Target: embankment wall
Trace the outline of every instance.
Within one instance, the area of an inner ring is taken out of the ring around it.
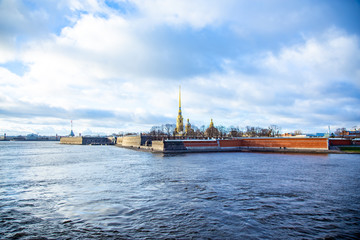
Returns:
[[[349,139],[329,139],[329,145],[332,146],[337,146],[348,145],[352,145],[352,141]]]
[[[278,149],[309,150],[329,150],[328,142],[328,138],[244,138],[242,139],[211,140],[200,140],[196,141],[192,140],[169,140],[164,142],[164,151],[170,151],[168,152],[177,151],[240,151],[243,149],[260,149],[269,150],[274,149],[278,150]]]
[[[65,144],[84,145],[112,145],[114,141],[114,138],[112,137],[86,137],[80,136],[82,137],[61,137],[60,142],[61,144]]]
[[[116,144],[118,145],[122,145],[123,139],[123,137],[118,137],[116,140]]]
[[[131,135],[119,137],[118,136],[116,144],[119,145],[126,147],[132,147],[147,146],[151,146],[151,137],[149,136],[144,136],[140,134],[141,135]]]
[[[60,143],[63,144],[69,144],[82,145],[83,143],[83,137],[61,137],[60,139]]]
[[[152,140],[139,135],[137,136],[126,136],[118,138],[117,144],[125,147],[142,148],[157,152],[197,152],[220,151],[246,151],[250,150],[259,151],[313,151],[318,151],[329,150],[329,143],[327,138],[251,138],[229,139],[225,139],[191,140]]]
[[[87,145],[109,145],[113,144],[113,138],[109,137],[83,137],[83,139],[82,144]]]
[[[232,147],[245,147],[268,148],[301,149],[311,149],[328,150],[328,138],[250,138],[246,139],[222,140],[218,140],[221,148]]]
[[[139,147],[141,144],[141,136],[139,135],[135,135],[137,136],[125,136],[118,138],[117,144],[120,144],[125,147]]]
[[[160,141],[152,141],[152,147],[153,151],[158,152],[163,152],[164,150],[164,141],[160,140],[162,141],[158,140]]]

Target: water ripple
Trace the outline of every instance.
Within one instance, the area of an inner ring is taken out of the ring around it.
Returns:
[[[11,239],[302,239],[325,238],[355,239],[360,237],[360,155],[326,155],[227,153],[169,155],[156,155],[108,146],[70,146],[49,142],[0,142],[0,238]]]

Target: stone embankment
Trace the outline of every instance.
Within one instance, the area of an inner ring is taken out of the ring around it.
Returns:
[[[86,137],[79,136],[81,137],[62,137],[60,138],[60,142],[61,144],[80,145],[114,145],[115,143],[115,138],[113,137]]]
[[[140,150],[153,152],[170,153],[216,152],[238,152],[242,151],[247,152],[282,152],[305,153],[337,153],[340,151],[334,150],[329,150],[329,140],[326,138],[249,138],[227,139],[206,139],[198,140],[185,139],[152,141],[150,136],[135,135],[137,136],[125,136],[117,138],[117,146],[125,147]]]

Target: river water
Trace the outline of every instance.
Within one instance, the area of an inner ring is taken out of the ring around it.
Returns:
[[[0,239],[290,239],[338,238],[343,239],[360,238],[360,155],[350,154],[284,154],[240,153],[217,153],[166,155],[141,152],[110,146],[80,146],[62,145],[57,142],[0,142]]]

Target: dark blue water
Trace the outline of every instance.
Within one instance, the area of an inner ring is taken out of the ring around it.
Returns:
[[[360,238],[360,155],[343,154],[339,155],[269,154],[253,153],[221,153],[170,155],[166,156],[134,151],[111,146],[77,146],[63,145],[53,142],[0,142],[0,239],[188,239],[301,239],[330,238],[349,239]]]

